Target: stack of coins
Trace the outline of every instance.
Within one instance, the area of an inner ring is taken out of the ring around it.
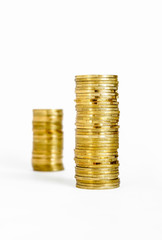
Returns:
[[[76,173],[76,185],[78,188],[93,189],[106,189],[119,187],[120,181],[118,177],[119,173],[118,150],[119,145],[118,132],[119,111],[117,97],[118,99],[118,77],[115,75],[81,75],[75,77],[76,85],[76,109],[77,113],[76,120],[76,144],[75,151]]]
[[[63,170],[62,158],[63,142],[62,120],[63,116],[63,111],[61,110],[55,110],[47,109],[39,110],[35,109],[37,110],[33,110],[33,144],[32,161],[33,169],[39,171],[56,171]]]

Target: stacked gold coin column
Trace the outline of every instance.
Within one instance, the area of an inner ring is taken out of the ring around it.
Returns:
[[[39,171],[56,171],[63,170],[62,158],[63,144],[63,136],[62,125],[63,111],[60,109],[56,110],[48,109],[44,109],[40,110],[35,109],[34,111],[33,109],[33,146],[32,161],[33,169]]]
[[[78,188],[93,189],[106,189],[119,187],[120,181],[118,177],[119,173],[118,166],[119,166],[118,157],[118,148],[119,144],[118,140],[118,129],[119,113],[117,97],[118,99],[118,79],[116,75],[81,75],[75,77],[76,85],[76,109],[77,113],[76,120],[76,144],[75,151],[76,173],[76,185]]]

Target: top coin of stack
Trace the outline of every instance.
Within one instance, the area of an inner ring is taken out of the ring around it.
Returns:
[[[118,152],[119,142],[118,131],[119,111],[117,97],[118,99],[118,79],[116,75],[80,75],[75,77],[76,85],[76,109],[77,113],[76,120],[76,144],[75,151],[76,173],[76,186],[80,188],[93,189],[106,189],[119,187],[120,181],[118,177],[119,173],[118,168],[119,164],[118,159]]]
[[[56,171],[63,170],[62,158],[63,140],[62,123],[63,111],[60,109],[53,110],[51,109],[37,109],[33,110],[33,145],[32,162],[33,168],[34,170],[43,171]]]

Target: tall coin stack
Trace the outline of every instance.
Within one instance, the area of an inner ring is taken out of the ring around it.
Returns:
[[[57,110],[47,109],[39,110],[35,109],[34,111],[33,109],[33,144],[32,161],[33,169],[39,171],[56,171],[63,170],[62,158],[63,142],[62,120],[63,116],[63,111],[61,110],[55,109]]]
[[[119,168],[118,155],[119,140],[118,131],[119,111],[117,97],[118,99],[118,77],[115,75],[80,75],[75,77],[76,85],[76,109],[77,113],[76,118],[76,144],[75,151],[76,173],[76,185],[78,188],[93,189],[110,189],[119,187],[120,181],[118,177],[119,173],[118,166]]]

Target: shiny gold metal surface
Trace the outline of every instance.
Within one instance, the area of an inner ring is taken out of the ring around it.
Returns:
[[[88,189],[110,189],[119,187],[120,184],[119,175],[118,149],[119,145],[119,124],[118,126],[120,112],[118,105],[118,79],[117,75],[80,75],[75,77],[76,85],[76,100],[75,98],[77,115],[76,116],[76,134],[75,159],[76,167],[75,169],[76,187]]]
[[[62,125],[63,111],[60,109],[53,110],[51,109],[34,109],[33,112],[33,142],[32,163],[33,169],[37,171],[56,171],[63,170],[62,156],[63,146],[63,136]]]

